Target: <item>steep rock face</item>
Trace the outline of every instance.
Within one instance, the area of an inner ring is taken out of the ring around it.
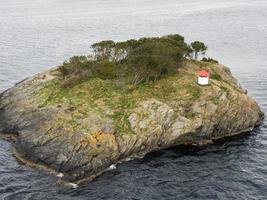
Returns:
[[[232,76],[229,69],[219,65],[211,66],[211,71],[221,74],[222,80],[211,80],[211,85],[204,87],[197,86],[194,80],[189,80],[189,91],[181,88],[171,95],[167,100],[156,95],[148,95],[137,100],[133,106],[124,109],[123,117],[119,118],[119,122],[123,121],[122,126],[116,126],[118,119],[113,117],[118,115],[114,109],[102,99],[98,98],[94,106],[87,111],[83,105],[89,100],[79,101],[77,105],[63,95],[58,102],[44,103],[35,98],[37,93],[46,85],[58,79],[56,69],[45,72],[25,80],[0,95],[0,132],[7,134],[14,134],[17,138],[15,145],[17,152],[24,158],[47,166],[66,175],[62,178],[67,181],[75,181],[85,177],[93,177],[107,169],[110,165],[134,156],[156,150],[182,144],[204,143],[208,141],[249,131],[260,124],[264,116],[256,102],[247,95]],[[192,79],[199,68],[194,65],[189,65],[180,70],[184,76],[184,80]],[[51,93],[45,102],[50,102],[50,99],[57,99],[60,95]],[[156,90],[163,90],[158,85]],[[178,78],[178,85],[182,79]],[[198,89],[193,91],[192,87]]]

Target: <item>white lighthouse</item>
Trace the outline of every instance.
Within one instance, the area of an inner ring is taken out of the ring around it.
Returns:
[[[208,85],[209,83],[209,72],[205,70],[200,70],[198,73],[198,84],[201,85]]]

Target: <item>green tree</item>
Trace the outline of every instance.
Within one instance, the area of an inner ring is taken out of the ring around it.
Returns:
[[[105,40],[107,41],[103,41],[96,43],[94,43],[91,47],[93,50],[97,59],[107,59],[111,58],[114,48],[115,44],[115,42],[111,40]]]
[[[198,54],[201,53],[203,55],[206,53],[207,47],[203,42],[195,41],[193,42],[192,42],[190,46],[191,46],[192,50],[192,51],[194,54],[194,59],[198,60],[196,59],[198,59]]]
[[[143,82],[146,82],[159,79],[163,74],[170,74],[175,72],[179,68],[181,63],[183,59],[183,51],[177,47],[169,43],[163,42],[159,40],[155,41],[148,40],[143,42],[141,45],[130,53],[128,58],[127,63],[130,69],[131,79],[131,83],[136,84]]]

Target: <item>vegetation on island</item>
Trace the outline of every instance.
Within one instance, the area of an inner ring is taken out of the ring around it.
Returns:
[[[186,44],[183,37],[179,35],[168,35],[168,36],[148,38],[143,38],[136,40],[128,40],[123,42],[105,41],[99,42],[92,45],[93,54],[86,56],[74,56],[64,63],[58,68],[60,72],[58,78],[48,83],[38,91],[35,96],[38,98],[40,107],[44,107],[52,105],[60,105],[69,108],[74,108],[72,115],[72,120],[64,123],[70,124],[74,128],[82,129],[78,121],[88,116],[88,113],[99,113],[103,118],[107,117],[112,119],[118,133],[131,133],[128,117],[132,110],[137,107],[140,102],[153,98],[168,104],[183,105],[195,101],[201,97],[202,89],[196,82],[196,70],[204,67],[212,71],[211,65],[215,64],[215,60],[209,59],[203,61],[191,60],[193,54],[194,56],[194,51],[190,45]],[[217,72],[213,79],[220,79]]]
[[[197,41],[189,45],[184,41],[184,37],[177,34],[160,37],[142,38],[137,40],[133,39],[122,42],[115,42],[111,40],[103,41],[96,43],[91,46],[93,53],[87,56],[73,56],[62,64],[59,68],[63,78],[63,86],[72,86],[84,80],[97,77],[102,79],[115,80],[123,83],[136,85],[142,83],[147,83],[150,81],[154,81],[158,80],[165,75],[170,75],[176,73],[178,68],[180,68],[185,58],[190,58],[192,54],[196,55],[200,52],[203,52],[204,46],[206,50],[208,48],[202,43]]]

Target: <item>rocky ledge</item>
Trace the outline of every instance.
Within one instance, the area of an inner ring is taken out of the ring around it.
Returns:
[[[17,84],[0,95],[0,133],[5,134],[10,134],[16,137],[15,147],[17,154],[24,159],[50,168],[65,175],[61,178],[68,182],[74,182],[87,177],[91,179],[100,174],[114,164],[156,150],[182,144],[201,144],[211,142],[217,139],[250,131],[261,123],[263,114],[255,101],[249,97],[233,77],[229,69],[219,64],[197,63],[189,62],[180,69],[176,75],[164,78],[151,84],[136,86],[127,85],[123,86],[118,83],[96,78],[81,83],[71,88],[61,88],[57,69],[53,69],[29,78]],[[197,71],[203,66],[211,72],[210,84],[206,86],[200,86],[196,84]]]

